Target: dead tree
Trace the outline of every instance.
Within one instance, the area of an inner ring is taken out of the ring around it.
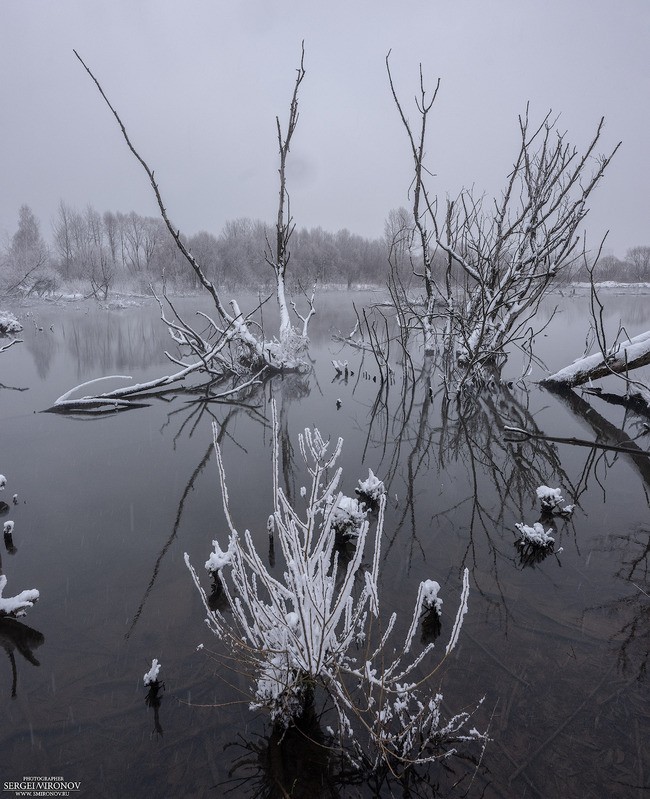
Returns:
[[[221,377],[234,376],[248,387],[264,372],[299,371],[307,366],[299,355],[306,342],[308,323],[314,312],[313,295],[310,301],[310,312],[304,317],[298,315],[304,324],[299,334],[291,327],[286,302],[284,280],[289,257],[288,244],[294,226],[289,212],[285,176],[285,166],[290,142],[298,120],[297,92],[304,75],[304,47],[290,108],[289,128],[283,140],[278,120],[281,162],[280,167],[281,189],[278,215],[276,256],[272,263],[276,273],[277,297],[281,312],[280,339],[267,340],[251,331],[248,318],[244,317],[236,300],[224,303],[214,283],[210,281],[201,265],[189,250],[179,229],[174,226],[168,214],[153,171],[134,146],[121,119],[95,76],[76,51],[75,55],[91,78],[118,124],[126,144],[146,173],[155,196],[161,216],[176,245],[202,287],[211,297],[215,311],[212,316],[201,313],[202,331],[180,315],[163,291],[164,305],[160,299],[162,321],[167,325],[172,338],[189,358],[165,354],[180,370],[150,382],[72,400],[70,391],[60,397],[51,409],[59,412],[132,407],[134,399],[177,383],[194,373],[205,373],[210,381]]]
[[[586,203],[619,146],[606,155],[596,154],[605,121],[601,118],[593,138],[582,155],[567,141],[566,134],[556,129],[556,121],[549,112],[537,127],[530,124],[528,109],[519,119],[520,147],[501,196],[489,201],[465,189],[440,212],[437,199],[429,194],[426,186],[425,145],[428,117],[439,87],[428,100],[420,70],[420,92],[415,104],[419,115],[419,133],[407,118],[395,90],[387,57],[386,61],[391,90],[410,143],[414,164],[413,192],[415,228],[419,238],[421,266],[419,274],[425,288],[424,309],[420,315],[427,350],[432,347],[432,337],[438,335],[448,348],[453,348],[455,366],[474,378],[484,378],[486,368],[498,370],[506,358],[508,345],[522,341],[543,297],[580,255],[580,226],[588,211]],[[434,250],[439,249],[447,258],[444,285],[434,279],[431,267]]]
[[[276,296],[280,314],[279,337],[280,344],[285,348],[301,348],[305,343],[309,320],[314,313],[313,293],[310,302],[310,309],[307,317],[300,316],[293,304],[294,310],[303,323],[303,329],[299,332],[292,326],[286,297],[286,272],[290,257],[289,245],[295,226],[291,213],[290,198],[286,184],[286,167],[291,141],[299,120],[298,91],[305,76],[304,59],[304,40],[301,47],[301,57],[290,105],[286,134],[283,135],[280,119],[276,116],[276,122],[280,161],[279,166],[279,197],[275,233],[275,247],[267,240],[266,260],[273,270],[275,278]]]
[[[415,101],[420,120],[420,130],[415,135],[396,94],[389,63],[390,51],[386,57],[386,66],[391,92],[407,134],[413,160],[414,174],[412,186],[413,198],[412,211],[415,237],[419,245],[420,251],[421,273],[414,269],[414,273],[422,280],[424,288],[424,307],[418,315],[424,336],[425,352],[434,352],[436,298],[438,294],[432,272],[432,263],[436,245],[435,229],[429,229],[428,224],[436,219],[427,194],[424,178],[426,173],[424,162],[428,115],[435,101],[440,85],[439,78],[432,96],[428,97],[425,89],[422,68],[420,64],[420,92]]]

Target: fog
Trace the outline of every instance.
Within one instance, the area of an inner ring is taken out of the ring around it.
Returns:
[[[384,60],[389,48],[397,89],[406,102],[417,92],[419,61],[429,87],[442,78],[431,126],[428,153],[432,192],[455,195],[462,185],[498,193],[516,153],[518,116],[530,101],[532,118],[541,120],[550,108],[560,116],[558,125],[580,149],[588,143],[601,116],[607,119],[602,148],[611,150],[620,139],[624,143],[594,197],[588,221],[588,244],[595,245],[609,229],[606,250],[623,256],[627,247],[648,243],[650,164],[646,150],[650,88],[646,43],[650,6],[643,0],[614,5],[604,0],[470,2],[370,2],[313,4],[254,0],[232,3],[197,0],[182,5],[168,0],[98,3],[73,0],[28,3],[4,0],[0,8],[0,55],[2,107],[0,234],[8,236],[16,229],[18,207],[25,202],[34,209],[46,238],[60,198],[81,209],[89,202],[99,210],[157,212],[147,179],[124,145],[117,126],[72,51],[75,47],[99,78],[141,152],[155,170],[172,219],[188,235],[203,229],[217,233],[227,220],[243,216],[272,220],[276,209],[277,148],[275,115],[285,120],[303,38],[307,73],[301,92],[300,119],[290,158],[289,183],[294,217],[299,227],[347,228],[368,238],[381,235],[388,210],[407,203],[411,169],[408,145],[388,88]]]

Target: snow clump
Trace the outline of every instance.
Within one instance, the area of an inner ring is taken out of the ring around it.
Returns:
[[[230,565],[232,561],[232,541],[231,543],[226,551],[222,551],[217,541],[213,541],[214,551],[209,557],[205,564],[206,570],[212,575],[216,574],[223,569],[225,565]],[[269,532],[272,533],[272,528],[269,528]],[[269,524],[270,522],[272,517],[269,517]]]
[[[33,607],[34,603],[38,600],[40,595],[38,590],[32,589],[23,591],[14,597],[3,598],[2,595],[7,583],[7,578],[4,574],[0,576],[0,617],[7,616],[20,617],[26,615],[27,609]]]
[[[542,510],[546,512],[553,512],[564,500],[561,493],[561,489],[557,488],[553,488],[544,485],[537,487],[536,492],[537,496],[541,504]]]
[[[150,670],[144,674],[143,681],[145,687],[150,686],[158,682],[158,675],[161,668],[161,665],[155,657],[152,662]]]
[[[422,582],[423,598],[423,605],[429,609],[434,609],[437,614],[441,615],[443,600],[438,595],[440,590],[440,586],[438,582],[430,579]]]
[[[338,534],[347,538],[358,537],[363,524],[366,518],[367,511],[364,505],[354,498],[341,494],[332,513],[332,527]]]
[[[384,482],[377,478],[371,469],[369,469],[369,475],[367,479],[363,481],[359,480],[359,487],[355,489],[356,493],[369,500],[372,502],[378,502],[380,498],[385,492]]]
[[[522,545],[531,544],[540,547],[547,547],[552,545],[555,539],[550,534],[554,531],[551,527],[547,532],[541,523],[537,522],[531,527],[520,522],[515,525],[520,532],[522,536],[520,543]]]
[[[5,311],[0,311],[0,335],[5,336],[11,333],[16,333],[22,331],[23,328],[14,315]]]

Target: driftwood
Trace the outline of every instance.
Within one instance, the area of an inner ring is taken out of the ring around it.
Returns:
[[[620,343],[611,348],[605,356],[601,352],[577,360],[573,363],[557,372],[543,379],[541,383],[547,386],[560,385],[570,387],[580,386],[589,381],[605,377],[611,374],[624,374],[637,368],[650,364],[650,331],[646,331],[626,341]]]

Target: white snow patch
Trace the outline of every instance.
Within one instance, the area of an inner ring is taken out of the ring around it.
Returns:
[[[383,481],[376,477],[372,470],[369,468],[369,475],[367,479],[363,481],[359,480],[359,485],[356,492],[374,502],[378,501],[381,495],[385,493],[385,487]]]
[[[554,511],[561,503],[565,501],[561,493],[561,489],[557,488],[553,488],[543,485],[536,489],[537,498],[540,499],[542,510],[547,511]]]
[[[155,657],[152,661],[152,664],[150,670],[144,674],[143,681],[145,686],[149,686],[156,682],[157,682],[159,673],[161,668],[161,665]]]
[[[32,607],[36,601],[38,601],[40,595],[38,590],[34,589],[25,590],[13,597],[3,598],[2,595],[7,583],[7,578],[4,574],[0,576],[0,617],[6,615],[18,617],[26,615],[26,610]]]
[[[205,564],[205,567],[208,572],[212,574],[216,573],[232,562],[232,541],[231,544],[226,551],[222,551],[217,541],[213,541],[214,551],[209,557]],[[273,517],[269,516],[269,524]]]
[[[14,315],[5,311],[0,311],[0,335],[5,335],[22,331],[23,328]]]
[[[337,533],[350,537],[357,537],[365,520],[367,512],[364,505],[354,498],[341,494],[335,507],[332,514],[332,526]]]
[[[554,531],[551,527],[547,532],[541,523],[537,522],[531,527],[520,522],[515,525],[522,535],[521,544],[531,544],[535,546],[544,547],[552,545],[555,539],[550,534]]]
[[[443,601],[438,595],[440,590],[440,586],[438,582],[430,579],[422,582],[423,596],[423,605],[429,609],[433,608],[439,615],[441,614]]]

